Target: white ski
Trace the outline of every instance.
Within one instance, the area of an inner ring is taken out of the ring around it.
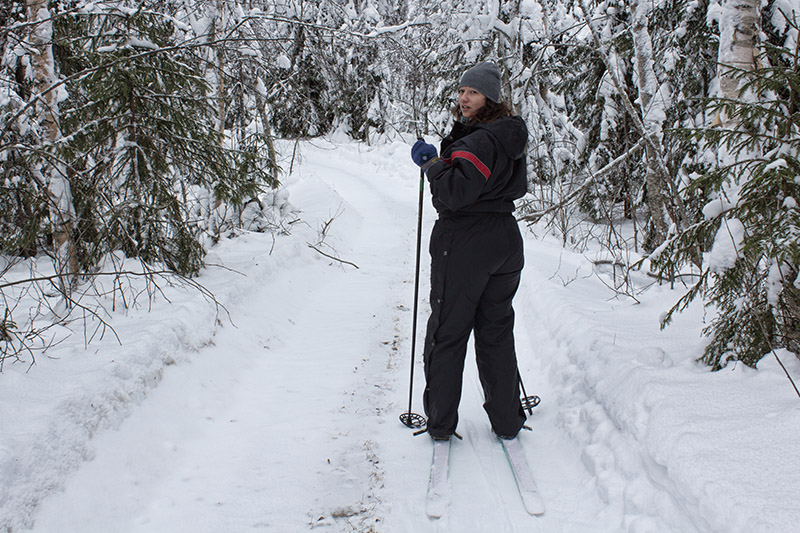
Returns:
[[[427,497],[426,506],[426,513],[429,518],[437,519],[443,517],[449,502],[448,471],[450,448],[450,441],[438,440],[434,440],[433,453]]]
[[[538,492],[535,482],[521,446],[517,438],[512,439],[500,439],[512,470],[525,508],[529,514],[538,516],[544,514],[545,510],[543,501]]]

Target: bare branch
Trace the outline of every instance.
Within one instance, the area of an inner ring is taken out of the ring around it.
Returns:
[[[617,166],[629,158],[637,151],[644,146],[644,138],[641,138],[633,147],[613,160],[596,172],[590,174],[580,186],[559,202],[541,211],[518,218],[529,223],[535,223],[545,216],[555,211],[562,209],[568,205],[592,186],[598,179],[612,171]]]
[[[317,246],[307,243],[309,247],[324,256],[331,259],[354,267],[359,270],[359,268],[356,264],[349,261],[344,260],[328,254],[320,250]]]

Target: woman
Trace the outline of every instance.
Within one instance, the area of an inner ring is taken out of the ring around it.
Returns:
[[[523,245],[517,222],[513,215],[514,201],[526,193],[526,157],[527,129],[522,119],[512,115],[509,107],[500,100],[500,72],[493,63],[483,62],[467,70],[460,79],[457,105],[453,111],[456,121],[449,135],[442,140],[440,158],[435,147],[420,140],[412,147],[412,158],[426,173],[439,217],[431,233],[431,313],[428,323],[424,353],[426,385],[423,400],[428,421],[427,430],[434,439],[449,439],[456,429],[468,338],[474,330],[477,366],[485,397],[484,406],[494,432],[501,438],[514,438],[526,421],[519,394],[519,380],[513,335],[514,313],[511,302],[518,287],[523,266]]]

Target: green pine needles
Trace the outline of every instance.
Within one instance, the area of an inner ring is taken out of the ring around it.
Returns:
[[[695,223],[672,239],[654,255],[653,263],[661,276],[667,277],[679,267],[693,261],[701,265],[699,281],[670,311],[662,323],[669,323],[673,312],[685,308],[698,294],[703,296],[707,306],[716,309],[715,317],[705,330],[712,337],[701,359],[717,370],[733,359],[754,367],[764,355],[779,347],[800,354],[800,279],[797,274],[800,263],[800,119],[800,57],[797,50],[768,44],[759,68],[749,71],[738,71],[742,96],[740,100],[718,100],[711,102],[710,111],[727,119],[721,126],[689,132],[700,145],[716,155],[719,165],[696,175],[687,192],[704,194],[709,201]]]
[[[63,31],[73,37],[63,41],[60,53],[67,77],[74,71],[84,73],[66,86],[71,97],[62,113],[63,134],[70,140],[63,147],[64,157],[70,164],[78,224],[80,257],[85,268],[97,264],[105,254],[117,250],[150,263],[160,263],[181,274],[194,274],[201,268],[204,251],[199,238],[202,228],[189,212],[190,194],[198,188],[212,192],[207,208],[224,201],[240,206],[259,191],[259,185],[247,172],[256,165],[251,152],[229,150],[216,124],[215,108],[206,79],[200,76],[202,59],[196,47],[183,45],[176,37],[175,27],[167,18],[141,9],[134,13],[65,17]],[[74,31],[78,25],[85,28],[85,32]]]

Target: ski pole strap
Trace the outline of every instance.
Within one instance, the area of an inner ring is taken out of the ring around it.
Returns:
[[[421,171],[425,172],[434,164],[440,160],[441,159],[437,156],[426,162],[421,166]]]

